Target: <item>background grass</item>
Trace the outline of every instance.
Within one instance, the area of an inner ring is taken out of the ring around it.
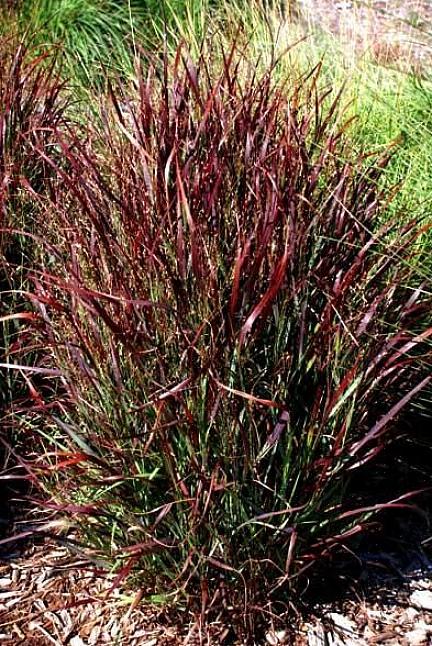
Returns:
[[[41,52],[57,47],[59,51],[58,57],[63,75],[75,84],[77,90],[91,86],[102,87],[107,76],[129,78],[133,76],[134,60],[138,49],[159,50],[165,41],[176,43],[185,36],[199,40],[204,29],[205,17],[212,3],[207,0],[40,0],[23,0],[11,5],[2,5],[0,12],[2,23],[1,29],[3,33],[13,32],[24,38],[27,44],[38,47]]]

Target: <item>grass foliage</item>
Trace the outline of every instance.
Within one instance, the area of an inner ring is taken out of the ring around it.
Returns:
[[[18,5],[16,11],[9,20],[28,42],[42,51],[58,47],[63,63],[63,69],[68,78],[85,85],[103,81],[105,74],[131,74],[133,67],[133,58],[134,36],[141,41],[144,31],[143,15],[135,6],[113,0],[22,0]]]
[[[241,0],[233,0],[229,5],[222,3],[213,17],[212,29],[221,29],[227,47],[234,36],[240,38],[249,55],[257,60],[263,69],[272,59],[279,58],[274,73],[280,79],[299,78],[304,71],[320,63],[322,71],[319,82],[323,92],[331,88],[344,88],[339,112],[342,122],[351,116],[354,120],[350,136],[357,151],[373,151],[380,153],[393,147],[395,152],[380,180],[387,189],[398,185],[398,190],[386,213],[398,217],[414,218],[419,222],[430,221],[432,198],[430,177],[431,157],[430,99],[432,90],[426,62],[424,74],[397,70],[398,62],[377,61],[373,40],[355,44],[347,34],[342,34],[342,41],[317,27],[312,17],[301,24],[291,20],[276,7],[264,9],[258,0],[246,4]],[[430,258],[431,234],[429,229],[422,236],[424,251],[423,262],[429,275],[431,270]],[[399,67],[411,68],[409,51],[405,50],[400,53]],[[418,40],[424,39],[424,26],[418,33]],[[362,11],[374,11],[360,3]],[[427,62],[428,51],[425,45],[424,52]],[[387,10],[391,16],[391,2]],[[353,7],[353,17],[357,13]]]
[[[14,5],[0,6],[0,17],[3,23],[3,32],[12,30],[21,35],[29,45],[38,47],[41,53],[56,47],[65,77],[76,85],[78,91],[87,89],[89,85],[97,88],[104,85],[107,76],[132,78],[134,69],[134,58],[142,48],[150,51],[160,49],[163,42],[169,42],[174,48],[181,38],[195,41],[197,47],[206,30],[205,23],[211,1],[206,0],[22,0]]]
[[[429,85],[376,68],[355,66],[371,82],[359,93],[349,84],[341,98],[328,81],[340,84],[343,74],[305,55],[308,41],[289,48],[301,36],[270,12],[265,19],[255,3],[213,9],[213,22],[196,2],[163,5],[109,0],[22,0],[7,17],[34,44],[31,50],[11,39],[0,42],[0,164],[2,336],[2,408],[24,450],[17,458],[34,485],[33,501],[74,523],[89,556],[118,570],[117,584],[133,572],[153,594],[199,601],[203,620],[222,607],[237,608],[246,629],[252,635],[257,607],[289,600],[301,576],[366,529],[376,511],[407,506],[412,490],[384,500],[378,491],[366,502],[353,486],[399,432],[405,413],[430,413],[431,347],[431,289],[425,258],[430,232],[427,224],[428,170],[419,166],[428,159]],[[57,60],[44,52],[55,42],[65,75],[82,86],[101,79],[86,113],[81,102],[73,105],[57,73]],[[164,39],[163,55],[134,57],[153,39]],[[204,42],[201,36],[223,26],[218,38]],[[392,202],[391,184],[407,180]],[[399,145],[386,154],[387,144],[399,137]]]
[[[96,554],[115,561],[121,577],[137,566],[147,584],[158,591],[195,593],[199,589],[204,610],[211,606],[229,583],[253,602],[288,587],[297,575],[361,529],[366,519],[388,501],[378,499],[376,507],[362,508],[348,490],[349,476],[375,457],[391,437],[401,413],[430,381],[427,316],[431,300],[418,288],[411,264],[412,243],[417,235],[411,224],[399,230],[389,225],[373,231],[384,202],[376,187],[382,164],[352,161],[342,133],[331,125],[337,102],[327,110],[317,89],[318,70],[296,87],[274,86],[270,70],[261,77],[234,48],[224,56],[219,75],[201,59],[196,63],[180,48],[174,63],[141,71],[134,95],[129,88],[116,87],[102,127],[90,126],[86,136],[72,129],[57,137],[64,162],[60,165],[49,151],[34,147],[58,178],[50,196],[40,198],[50,261],[34,273],[33,303],[39,310],[45,354],[52,358],[48,373],[62,378],[55,404],[35,412],[34,433],[41,429],[45,454],[36,473],[52,491],[51,507],[73,515]]]
[[[19,451],[26,453],[28,437],[18,431],[15,414],[20,409],[34,403],[33,397],[35,393],[30,382],[26,381],[26,370],[36,362],[35,345],[31,328],[35,320],[35,315],[25,295],[29,287],[27,280],[27,268],[34,265],[38,254],[36,245],[30,242],[37,209],[33,199],[29,195],[29,188],[41,195],[47,190],[52,173],[37,150],[45,150],[53,146],[53,129],[63,122],[67,101],[62,85],[54,75],[55,60],[46,56],[38,57],[14,38],[0,39],[0,413],[1,417],[0,456],[2,473],[0,523],[4,522],[10,511],[8,503],[16,484],[13,476],[18,476],[18,485],[22,480],[22,471],[16,472]],[[5,369],[11,364],[23,366],[24,372]]]
[[[21,322],[33,316],[28,312],[17,313],[12,310],[22,301],[20,294],[26,287],[25,269],[33,263],[33,245],[28,243],[28,234],[32,233],[36,214],[33,200],[28,198],[28,188],[42,195],[47,188],[47,182],[50,176],[50,169],[36,150],[45,150],[53,146],[53,131],[63,119],[67,101],[62,92],[62,85],[54,75],[55,60],[47,56],[37,57],[22,44],[12,39],[0,41],[0,215],[1,221],[0,243],[1,265],[0,282],[2,298],[0,317],[2,326],[1,361],[8,362],[13,354],[13,347],[19,344],[15,337]],[[1,405],[5,406],[16,401],[17,392],[12,384],[18,383],[13,374],[5,375],[2,371],[0,386]],[[26,235],[21,235],[25,228]]]

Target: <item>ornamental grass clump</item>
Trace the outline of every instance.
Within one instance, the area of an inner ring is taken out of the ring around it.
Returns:
[[[55,75],[54,70],[56,58],[48,53],[38,56],[21,41],[13,37],[0,39],[0,155],[2,227],[5,226],[5,211],[14,211],[18,207],[8,208],[9,200],[18,199],[18,192],[24,178],[40,194],[45,188],[49,168],[42,158],[39,151],[55,144],[53,133],[63,121],[67,103],[66,94],[62,93],[64,86]],[[21,220],[17,216],[14,222],[16,226],[21,225]]]
[[[19,32],[31,45],[38,46],[41,53],[57,45],[63,65],[62,72],[79,87],[103,83],[106,73],[130,75],[133,70],[134,45],[135,39],[140,43],[144,35],[144,11],[132,3],[113,0],[21,0],[12,12],[6,13],[5,17],[11,25],[15,25]]]
[[[9,362],[13,353],[14,344],[20,345],[16,336],[21,321],[30,319],[35,315],[29,311],[13,312],[14,306],[21,302],[20,291],[25,290],[26,270],[33,262],[35,254],[34,245],[29,242],[36,216],[36,205],[29,197],[28,188],[42,195],[49,185],[49,177],[53,178],[52,168],[43,160],[40,152],[50,148],[50,155],[56,158],[53,149],[55,143],[53,133],[64,120],[67,99],[62,93],[63,86],[54,75],[55,58],[47,55],[37,57],[21,42],[11,37],[0,39],[0,259],[0,285],[1,305],[0,309],[1,339],[0,344],[1,362]],[[0,405],[14,402],[16,394],[12,384],[17,384],[16,373],[2,370],[0,374]]]
[[[273,85],[271,68],[261,77],[234,47],[211,67],[202,56],[196,63],[180,48],[172,65],[166,59],[138,72],[136,86],[115,86],[97,125],[87,125],[87,131],[57,133],[64,166],[36,144],[35,148],[57,177],[50,196],[39,197],[40,231],[47,241],[46,265],[34,272],[32,302],[39,314],[41,338],[57,389],[56,400],[32,415],[35,454],[27,457],[49,497],[40,496],[42,504],[72,518],[92,556],[114,564],[121,578],[135,571],[150,590],[167,595],[182,592],[190,599],[200,598],[203,617],[222,603],[255,613],[257,604],[285,598],[300,574],[362,530],[371,514],[390,503],[377,490],[375,504],[364,507],[349,486],[350,475],[365,467],[394,435],[400,417],[430,381],[427,318],[430,299],[424,286],[418,285],[411,260],[414,226],[376,228],[385,202],[375,186],[385,160],[351,159],[343,130],[334,129],[332,117],[341,100],[318,94],[319,68],[297,84]]]
[[[29,188],[41,195],[48,189],[53,174],[39,152],[49,148],[53,156],[54,131],[63,122],[67,99],[62,94],[62,85],[53,73],[55,59],[47,55],[39,57],[14,38],[0,38],[0,412],[1,422],[0,445],[0,468],[2,472],[1,501],[5,508],[0,514],[4,517],[10,512],[8,502],[10,491],[15,485],[14,476],[23,476],[13,471],[17,461],[13,455],[24,438],[18,433],[14,418],[14,412],[31,402],[31,390],[16,369],[16,365],[30,366],[35,362],[35,348],[30,327],[36,316],[24,294],[27,288],[27,269],[34,263],[39,253],[32,237],[37,207],[29,195]],[[1,530],[9,528],[6,524]]]

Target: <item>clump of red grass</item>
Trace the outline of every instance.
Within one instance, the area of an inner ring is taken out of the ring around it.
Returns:
[[[38,255],[37,246],[29,242],[29,235],[33,230],[37,207],[29,197],[29,186],[41,196],[49,187],[53,174],[39,152],[51,148],[49,153],[53,156],[54,133],[63,120],[67,101],[62,92],[62,85],[54,74],[54,57],[49,55],[36,56],[18,40],[12,37],[0,39],[0,325],[0,409],[2,429],[0,448],[1,462],[7,484],[12,482],[13,469],[16,462],[11,456],[21,438],[16,434],[10,435],[12,423],[11,416],[15,407],[21,407],[24,400],[28,400],[28,385],[10,365],[21,364],[31,365],[35,362],[34,347],[30,330],[26,326],[36,318],[25,297],[27,269]],[[7,493],[3,484],[2,502],[6,503]]]
[[[46,351],[61,378],[56,411],[39,407],[38,418],[46,454],[39,459],[38,474],[53,496],[46,504],[72,516],[90,548],[116,563],[120,578],[136,570],[153,590],[200,596],[203,615],[242,594],[248,608],[290,590],[298,575],[364,528],[367,518],[382,507],[404,505],[404,500],[386,501],[376,492],[376,504],[362,510],[349,495],[349,476],[375,458],[396,429],[399,417],[429,381],[430,350],[426,342],[432,331],[426,327],[430,299],[416,282],[411,255],[416,233],[412,223],[399,230],[391,225],[376,228],[385,204],[376,187],[384,160],[351,159],[343,131],[335,131],[332,118],[341,101],[318,94],[318,69],[296,85],[274,86],[271,69],[261,77],[234,48],[222,56],[218,74],[201,58],[195,64],[181,48],[172,65],[165,60],[139,73],[135,88],[116,87],[98,125],[90,124],[84,138],[71,129],[57,139],[65,165],[36,143],[34,149],[57,176],[51,196],[38,199],[45,214],[41,228],[49,243],[46,268],[34,272],[33,304],[39,309]]]

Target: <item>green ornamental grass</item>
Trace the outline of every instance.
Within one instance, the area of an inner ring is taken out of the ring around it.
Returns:
[[[71,79],[85,85],[103,81],[105,75],[128,75],[133,71],[134,39],[142,40],[144,26],[143,15],[132,5],[111,0],[22,0],[16,10],[16,21],[20,32],[34,45],[38,45],[43,50],[59,47],[63,63],[63,71]]]

